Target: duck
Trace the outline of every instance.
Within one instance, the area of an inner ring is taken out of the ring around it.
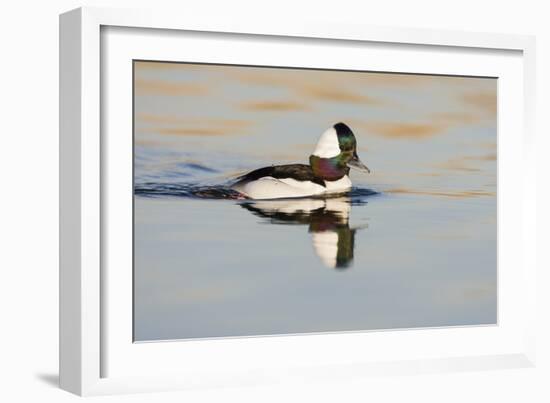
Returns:
[[[352,183],[349,177],[350,167],[360,171],[370,173],[370,169],[358,158],[356,137],[350,127],[342,122],[335,124],[322,133],[313,152],[309,158],[309,164],[298,164],[274,165],[257,169],[240,176],[236,180],[231,186],[231,189],[237,191],[246,198],[258,200],[288,198],[300,198],[335,193],[343,193],[351,189]]]

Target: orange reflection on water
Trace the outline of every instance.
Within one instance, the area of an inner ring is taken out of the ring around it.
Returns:
[[[259,111],[302,111],[310,109],[308,106],[302,103],[295,102],[289,101],[256,101],[254,102],[246,102],[240,104],[241,108],[248,110]]]
[[[206,95],[209,90],[205,87],[194,83],[170,82],[159,80],[150,80],[136,79],[134,84],[135,94],[138,95],[166,95],[170,96],[189,95],[197,96],[200,95]]]

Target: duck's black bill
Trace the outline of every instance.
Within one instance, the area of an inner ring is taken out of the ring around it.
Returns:
[[[348,166],[349,166],[360,171],[370,173],[370,169],[364,164],[361,161],[357,155],[356,155],[348,162]]]

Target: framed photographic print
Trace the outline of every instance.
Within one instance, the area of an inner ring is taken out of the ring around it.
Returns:
[[[178,18],[168,13],[85,8],[61,15],[61,150],[60,380],[62,388],[83,395],[261,383],[275,381],[339,376],[533,366],[534,256],[533,162],[528,158],[532,149],[533,39],[526,36],[377,28],[311,23],[301,24]]]

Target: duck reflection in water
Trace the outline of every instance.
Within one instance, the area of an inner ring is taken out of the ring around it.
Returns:
[[[366,226],[350,228],[349,219],[351,208],[351,200],[347,197],[319,199],[312,198],[304,199],[286,199],[259,201],[239,204],[244,208],[272,224],[301,225],[308,225],[312,238],[313,249],[326,266],[337,269],[346,269],[352,265],[354,254],[355,231],[359,229],[366,228]]]

